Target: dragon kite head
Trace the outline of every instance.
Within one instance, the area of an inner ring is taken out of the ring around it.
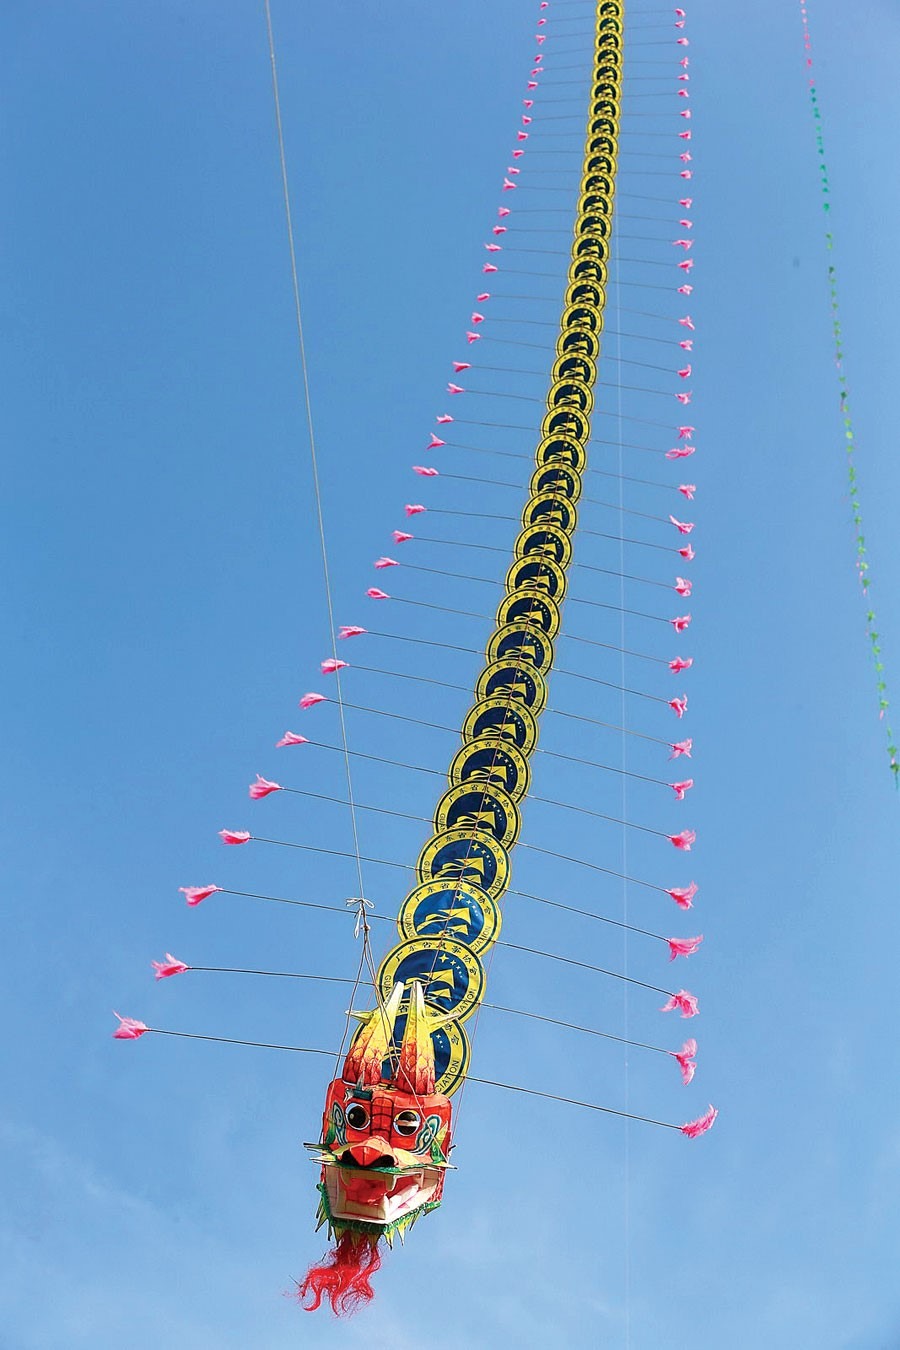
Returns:
[[[450,1145],[451,1103],[447,1097],[435,1092],[435,1060],[432,1033],[450,1017],[427,1008],[421,983],[412,982],[407,998],[404,984],[396,983],[388,1000],[369,1013],[353,1014],[361,1023],[345,1060],[342,1075],[328,1086],[320,1143],[308,1147],[321,1164],[319,1220],[338,1241],[325,1263],[311,1268],[299,1290],[300,1298],[310,1296],[309,1311],[319,1307],[325,1296],[336,1313],[348,1313],[372,1297],[370,1278],[380,1265],[379,1240],[401,1237],[422,1215],[439,1206]]]

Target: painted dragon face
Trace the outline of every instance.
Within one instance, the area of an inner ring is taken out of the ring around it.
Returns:
[[[328,1090],[319,1155],[322,1162],[323,1199],[331,1222],[362,1222],[394,1231],[440,1202],[449,1146],[451,1107],[449,1099],[439,1094],[418,1095],[383,1083],[367,1087],[340,1079],[333,1080]]]
[[[434,1092],[435,1072],[432,1032],[450,1016],[426,1007],[422,985],[413,981],[408,990],[398,982],[386,1003],[371,1012],[356,1015],[361,1023],[347,1055],[341,1076],[332,1081],[327,1092],[320,1143],[307,1146],[322,1166],[320,1185],[320,1218],[336,1235],[351,1229],[391,1239],[440,1203],[450,1145],[451,1103],[446,1096]],[[395,1023],[399,1015],[403,1028],[399,1050],[394,1041]]]

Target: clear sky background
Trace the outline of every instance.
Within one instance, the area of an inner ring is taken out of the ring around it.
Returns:
[[[246,785],[256,772],[305,789],[342,795],[335,755],[272,749],[286,727],[337,741],[333,710],[296,711],[329,647],[302,414],[262,4],[40,0],[2,5],[3,498],[6,958],[0,994],[5,1092],[0,1110],[0,1347],[4,1350],[280,1350],[289,1347],[607,1346],[609,1350],[895,1350],[899,1346],[900,1070],[896,1017],[898,799],[887,767],[857,586],[829,327],[824,226],[796,3],[690,3],[694,178],[696,483],[689,719],[631,723],[695,737],[694,790],[687,804],[629,789],[630,818],[699,833],[690,859],[636,832],[627,839],[630,874],[701,886],[691,915],[639,891],[628,897],[632,921],[661,933],[706,934],[701,953],[670,971],[663,953],[508,899],[505,935],[699,994],[702,1015],[690,1024],[657,1014],[658,995],[629,995],[630,1027],[665,1047],[697,1035],[701,1067],[687,1090],[670,1061],[494,1014],[480,1019],[474,1072],[680,1122],[718,1105],[716,1129],[702,1140],[469,1085],[444,1205],[384,1265],[375,1304],[348,1324],[306,1315],[280,1295],[324,1246],[313,1232],[314,1172],[299,1144],[318,1132],[326,1061],[159,1037],[114,1043],[112,1008],[166,1028],[334,1048],[348,997],[344,987],[194,973],[155,986],[148,962],[169,950],[190,963],[350,975],[357,959],[348,919],[220,895],[188,911],[177,886],[204,882],[338,905],[357,888],[349,861],[259,847],[224,851],[215,834],[223,825],[344,850],[350,837],[343,808],[285,794],[250,804]],[[304,5],[273,1],[337,622],[374,622],[361,595],[420,481],[412,478],[468,320],[518,118],[537,5],[520,1]],[[814,1],[810,10],[834,204],[832,216],[874,594],[900,722],[900,557],[897,550],[897,260],[900,13],[888,3]],[[620,986],[499,949],[488,997],[618,1032],[625,1016]],[[532,805],[523,838],[620,868],[621,834]],[[352,743],[443,769],[454,737],[360,714],[349,718]],[[623,896],[612,883],[534,858],[516,865],[514,884],[618,916]],[[346,696],[457,726],[466,696],[348,674]],[[535,761],[536,789],[619,815],[618,776]],[[428,817],[441,780],[360,765],[360,799]],[[411,864],[427,826],[369,814],[362,825],[365,852]],[[394,629],[480,647],[490,626],[423,612],[391,619]],[[421,576],[396,590],[489,612],[485,594]],[[365,889],[386,914],[405,893],[403,872],[371,868]],[[382,647],[368,656],[397,670],[431,658]],[[499,574],[503,556],[472,554],[457,570]],[[452,657],[445,678],[470,684],[478,657]],[[580,695],[580,710],[615,722],[616,706]],[[598,760],[619,746],[572,738]],[[481,459],[480,472],[506,479],[505,461]],[[545,356],[524,351],[519,366],[540,371]],[[572,594],[604,595],[580,574]],[[531,453],[533,437],[495,442]],[[481,490],[457,484],[470,508]]]

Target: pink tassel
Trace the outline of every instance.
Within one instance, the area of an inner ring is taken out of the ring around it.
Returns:
[[[522,142],[526,141],[529,137],[529,133],[521,130],[517,134],[517,141]],[[529,121],[532,119],[528,119]]]
[[[697,998],[687,991],[681,990],[671,996],[667,1002],[660,1010],[665,1012],[679,1010],[683,1018],[690,1018],[697,1015],[699,1011]]]
[[[145,1023],[128,1017],[124,1017],[114,1011],[114,1015],[119,1021],[119,1025],[112,1035],[116,1039],[137,1039],[151,1029]]]
[[[688,703],[687,695],[681,698],[676,697],[668,701],[668,704],[676,714],[679,719],[682,718],[687,709]]]
[[[692,581],[677,576],[675,588],[674,588],[679,595],[686,598],[690,596],[692,591]]]
[[[685,829],[672,836],[668,836],[669,840],[675,848],[685,851],[691,851],[691,848],[696,839],[696,832],[689,829]]]
[[[692,270],[694,263],[694,259],[685,259],[677,264],[677,267],[681,270],[688,272]],[[680,175],[684,177],[684,174]]]
[[[683,755],[691,759],[692,755],[692,738],[688,738],[676,743],[670,743],[670,748],[672,752],[669,757],[670,760],[675,759]]]
[[[527,109],[533,107],[534,101],[533,99],[522,99],[523,104]]]
[[[678,488],[679,492],[683,494],[688,500],[693,500],[696,492],[696,485],[690,484],[680,484]]]
[[[687,630],[690,624],[692,615],[674,617],[670,621],[675,629],[676,633],[682,633]]]
[[[498,268],[491,264],[487,263],[483,265],[482,272],[487,274],[488,273],[496,273],[498,270]]]
[[[684,658],[676,657],[668,662],[669,670],[676,674],[680,673],[684,670],[691,668],[693,662],[693,658]]]
[[[692,908],[693,904],[693,899],[697,892],[698,888],[694,882],[691,882],[687,888],[675,888],[667,889],[666,892],[675,902],[678,907],[685,910]]]
[[[414,465],[413,468],[414,472],[421,476],[433,477],[434,476],[439,476],[439,472],[436,468],[428,466],[420,466]]]
[[[446,445],[446,442],[432,433],[431,438],[425,450],[430,450],[442,447]]]
[[[673,460],[687,457],[695,452],[695,447],[691,446],[673,448],[666,452],[666,459]]]
[[[218,832],[223,842],[228,845],[241,845],[250,841],[251,837],[250,833],[246,831],[232,831],[224,829]]]
[[[692,198],[686,198],[684,199],[679,199],[679,205],[683,206],[684,208],[689,210],[692,208],[693,202]]]
[[[528,90],[537,89],[538,85],[536,81],[529,81],[526,86]],[[509,186],[514,186],[513,184]]]
[[[497,236],[501,235],[504,233],[508,232],[508,227],[496,225],[492,229],[492,233]]]
[[[284,747],[308,743],[308,738],[290,731],[286,731],[281,739],[276,742],[276,748],[282,748]]]
[[[212,894],[220,891],[223,889],[216,885],[208,885],[200,887],[180,887],[179,891],[185,895],[187,904],[192,907],[197,905]]]
[[[447,385],[447,392],[450,394],[460,394],[466,391],[464,388],[451,382]]]
[[[688,163],[692,161],[692,155],[688,152],[683,152],[679,154],[679,161],[683,163]]]
[[[361,626],[355,625],[342,625],[339,630],[338,637],[341,639],[346,639],[364,634],[368,631]]]
[[[691,561],[695,558],[696,554],[691,544],[677,550],[679,554],[685,561]]]
[[[326,696],[316,692],[311,692],[304,695],[299,701],[298,706],[302,709],[307,709],[320,703],[327,700]]]
[[[335,658],[327,658],[320,663],[320,669],[322,674],[335,673],[341,669],[348,667],[349,663],[341,659]]]
[[[445,424],[452,423],[454,419],[452,415],[446,414],[437,415],[435,420],[439,424]]]
[[[688,315],[679,319],[678,322],[681,326],[685,326],[692,331],[695,331],[695,325],[690,316]]]
[[[679,224],[684,227],[688,229],[693,229],[693,222],[686,218],[682,218],[684,219],[679,220]]]
[[[512,157],[515,159],[522,157],[525,153],[523,149],[519,148],[512,151]]]
[[[678,18],[686,18],[686,11],[677,7],[674,12]]]
[[[684,284],[677,288],[678,293],[687,296],[692,295],[693,286],[689,284]]]
[[[687,250],[691,249],[694,241],[691,239],[677,239],[673,242],[672,240],[673,246],[679,246]]]
[[[689,363],[687,366],[677,371],[678,376],[683,379],[689,378],[692,373],[692,368]]]
[[[275,782],[268,780],[257,774],[257,781],[249,786],[249,797],[254,800],[262,799],[274,792],[283,790],[281,786]]]
[[[678,1063],[681,1071],[683,1084],[688,1085],[693,1079],[696,1068],[695,1059],[697,1052],[697,1042],[693,1039],[689,1039],[684,1043],[680,1052],[669,1052]]]
[[[476,301],[481,302],[488,301],[491,297],[490,293],[483,292],[476,295]],[[507,208],[506,210],[506,214],[510,214]]]
[[[367,597],[377,600],[381,600],[391,598],[386,592],[374,587],[369,587],[366,592]]]
[[[535,39],[538,44],[543,44],[546,40],[546,35],[536,35]]]
[[[694,786],[693,778],[670,784],[678,800],[684,800],[686,792]]]
[[[455,373],[460,373],[463,371],[471,368],[471,363],[458,361],[453,361],[452,363]],[[461,389],[453,391],[456,392],[465,392]]]
[[[685,56],[678,62],[679,66],[685,69],[689,66],[689,57]]]
[[[423,504],[406,504],[405,511],[407,518],[420,513],[424,513],[427,509]]]
[[[533,120],[531,116],[526,115],[522,114],[522,122],[523,126],[529,125]],[[533,100],[526,100],[526,106],[531,107],[533,104]]]
[[[470,345],[476,341],[480,340],[481,335],[475,332],[467,331],[466,335],[467,341]]]
[[[399,544],[413,539],[415,537],[410,533],[401,531],[396,529],[391,533],[395,543]]]
[[[679,347],[683,350],[687,351],[692,352],[693,346],[693,340],[687,339],[679,342]]]
[[[691,533],[694,527],[693,522],[681,522],[672,515],[670,515],[669,520],[677,529],[682,535],[687,535]]]
[[[674,396],[681,404],[686,405],[690,403],[692,395],[690,391],[683,393],[678,393]]]
[[[377,569],[383,569],[400,565],[397,561],[385,556],[381,556],[374,563],[374,567]]]
[[[703,941],[703,935],[691,938],[668,938],[667,942],[670,949],[670,962],[678,957],[688,957],[696,953]]]
[[[485,317],[485,316],[477,312],[473,312],[471,316],[471,321],[474,326],[483,322]]]
[[[682,1134],[692,1139],[696,1138],[708,1131],[714,1124],[719,1111],[710,1104],[707,1113],[693,1121],[686,1123],[680,1127]]]
[[[676,39],[677,44],[685,46],[689,45],[689,40],[685,37]]]
[[[160,980],[181,973],[187,972],[190,968],[187,964],[177,959],[170,953],[166,953],[164,962],[151,961],[151,964],[155,971],[155,979]]]
[[[682,179],[689,180],[693,177],[692,171],[688,170],[682,170],[679,175]]]
[[[487,251],[496,252],[502,251],[502,246],[498,244],[494,243],[485,243],[484,247]]]

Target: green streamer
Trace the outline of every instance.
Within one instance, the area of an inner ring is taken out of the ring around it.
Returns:
[[[871,578],[862,518],[855,460],[856,443],[850,409],[849,390],[843,366],[844,349],[840,319],[836,269],[832,262],[828,264],[828,281],[834,343],[834,356],[838,382],[840,411],[843,425],[850,501],[856,541],[856,567],[866,604],[866,630],[874,665],[880,719],[885,725],[887,748],[895,786],[900,786],[900,762],[897,745],[889,720],[889,700],[880,638],[869,594]],[[831,191],[825,155],[822,121],[813,69],[812,48],[806,0],[800,0],[810,104],[813,117],[819,168],[823,210],[826,214],[826,246],[829,252],[833,251],[834,241],[830,226]]]

